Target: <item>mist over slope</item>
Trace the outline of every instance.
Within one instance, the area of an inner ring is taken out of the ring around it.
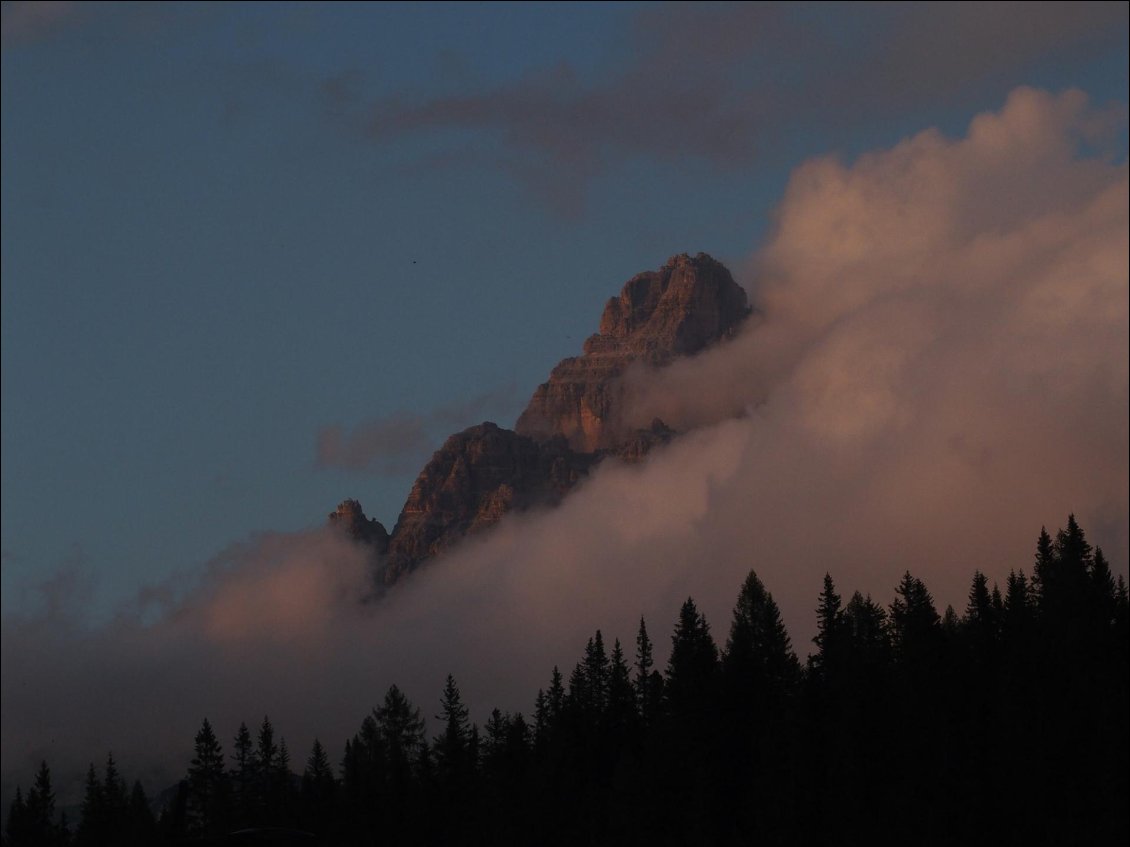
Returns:
[[[1128,497],[1128,166],[1094,152],[1121,119],[1090,107],[1083,93],[1018,89],[1000,111],[977,116],[962,139],[929,131],[849,163],[826,157],[798,167],[779,206],[774,234],[736,274],[759,313],[731,343],[659,370],[640,367],[629,374],[629,417],[643,427],[655,417],[687,433],[634,466],[604,462],[555,509],[514,514],[420,570],[378,604],[361,604],[368,580],[366,551],[330,530],[254,536],[181,581],[148,589],[113,624],[92,629],[81,620],[81,595],[41,616],[3,622],[3,776],[5,792],[46,756],[64,785],[111,748],[126,772],[158,783],[182,772],[193,734],[206,714],[227,743],[241,720],[256,721],[266,712],[301,757],[316,734],[333,753],[393,681],[431,716],[446,673],[454,673],[477,718],[492,706],[526,710],[554,664],[571,663],[594,628],[629,642],[642,613],[663,643],[682,599],[691,594],[720,634],[742,577],[753,567],[778,601],[799,653],[806,653],[821,576],[830,570],[842,590],[867,590],[885,604],[906,568],[926,582],[940,605],[962,605],[974,567],[1001,581],[1010,568],[1028,567],[1039,525],[1058,526],[1073,511],[1121,574],[1126,572]]]

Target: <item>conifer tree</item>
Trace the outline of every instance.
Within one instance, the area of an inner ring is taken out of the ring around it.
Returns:
[[[776,699],[782,696],[794,682],[799,672],[799,663],[791,648],[791,641],[783,624],[777,605],[756,574],[751,570],[741,588],[733,614],[730,632],[723,658],[723,670],[727,676],[729,689],[737,694],[740,700],[749,705],[754,695]]]
[[[129,842],[136,845],[155,844],[157,834],[155,821],[148,798],[139,780],[135,780],[132,787],[129,798]]]
[[[424,722],[420,715],[419,709],[413,706],[396,685],[391,685],[381,706],[375,710],[376,724],[380,740],[389,764],[391,782],[397,791],[405,790],[411,774],[411,769],[418,759],[424,746]]]
[[[539,688],[535,700],[533,738],[534,748],[540,754],[546,749],[550,734],[550,723],[548,701],[544,689]]]
[[[844,647],[844,624],[841,597],[836,591],[832,577],[826,572],[824,579],[817,610],[817,633],[813,640],[819,649],[814,661],[818,669],[827,671],[829,664],[833,666]]]
[[[441,699],[441,712],[436,718],[443,727],[442,733],[435,739],[434,748],[438,772],[440,779],[450,785],[463,782],[467,775],[467,746],[469,738],[469,715],[467,707],[463,705],[460,693],[453,676],[448,673]]]
[[[254,818],[256,805],[256,784],[258,768],[254,744],[247,726],[245,722],[241,722],[233,743],[231,776],[238,821],[246,826]]]
[[[613,734],[613,741],[622,744],[627,740],[627,735],[635,727],[637,716],[634,691],[629,670],[618,638],[614,644],[609,664],[608,685],[608,701],[606,713],[606,722]]]
[[[890,606],[890,620],[893,644],[903,660],[924,660],[937,645],[937,636],[940,631],[940,619],[933,602],[933,598],[922,581],[914,577],[907,571],[896,590],[896,598]]]
[[[645,729],[653,725],[661,712],[663,691],[663,677],[655,668],[653,653],[653,646],[648,634],[644,618],[641,616],[636,642],[637,647],[635,666],[634,685],[637,707],[641,726]]]
[[[1092,595],[1094,599],[1095,611],[1098,617],[1105,623],[1110,623],[1114,618],[1116,595],[1116,585],[1108,563],[1100,547],[1095,547],[1091,572]]]
[[[258,734],[258,744],[254,759],[260,780],[266,781],[277,766],[278,747],[274,739],[274,729],[269,717],[265,715]]]
[[[90,763],[84,786],[84,796],[81,807],[81,818],[76,834],[76,840],[79,845],[101,845],[107,841],[105,808],[103,798],[102,784],[95,770],[93,763]]]
[[[128,829],[128,807],[129,801],[126,786],[118,771],[112,753],[109,753],[107,759],[102,786],[103,802],[109,829],[113,832],[119,832]]]
[[[597,629],[593,638],[588,641],[583,662],[583,671],[591,719],[595,720],[604,713],[607,706],[610,668],[609,661],[604,645],[601,631]]]
[[[1033,588],[1038,596],[1042,594],[1048,582],[1053,581],[1056,568],[1056,554],[1053,542],[1045,527],[1042,527],[1038,537],[1031,582]]]
[[[675,631],[672,637],[672,652],[668,662],[665,689],[670,707],[675,714],[688,714],[701,711],[704,705],[714,698],[718,667],[718,651],[704,616],[699,613],[692,599],[688,598],[681,608]]]
[[[891,659],[890,635],[886,611],[868,595],[863,596],[857,590],[844,608],[842,619],[853,671],[857,673],[865,670],[874,671],[885,666]]]
[[[556,725],[562,714],[564,706],[565,690],[562,675],[558,667],[554,666],[551,676],[551,681],[546,697],[547,715],[551,725]]]
[[[55,845],[63,841],[61,829],[56,822],[55,794],[52,785],[50,770],[47,765],[46,761],[42,761],[32,786],[27,795],[23,813],[25,832],[29,844]]]
[[[306,812],[307,825],[321,832],[327,825],[332,814],[337,787],[327,755],[319,740],[315,739],[302,776],[302,804]]]
[[[485,736],[484,740],[483,753],[484,764],[487,769],[493,772],[499,772],[506,748],[508,731],[508,720],[498,708],[493,708],[484,728]]]
[[[964,621],[967,626],[985,630],[992,630],[995,626],[994,608],[992,597],[989,591],[987,577],[977,569],[974,574],[968,598]]]
[[[209,721],[205,718],[195,738],[195,752],[188,771],[188,807],[189,825],[192,831],[201,834],[213,834],[219,831],[225,823],[226,788],[223,752]]]
[[[17,786],[14,798],[10,805],[5,830],[7,843],[13,845],[21,845],[27,843],[27,810],[20,786]],[[93,765],[90,769],[93,773]]]

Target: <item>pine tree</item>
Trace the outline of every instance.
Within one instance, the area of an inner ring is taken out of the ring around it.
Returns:
[[[996,628],[995,611],[992,597],[989,591],[987,577],[979,571],[975,571],[968,597],[964,620],[965,626],[981,631],[992,632]]]
[[[137,845],[154,844],[157,839],[156,822],[153,815],[148,798],[140,782],[136,779],[130,792],[128,809],[129,825],[129,833],[128,842]]]
[[[289,823],[292,816],[291,798],[292,788],[289,751],[285,737],[281,737],[279,744],[279,750],[274,767],[270,775],[270,790],[271,820],[279,824]]]
[[[1052,540],[1045,527],[1042,527],[1038,537],[1033,570],[1032,587],[1038,597],[1042,595],[1048,582],[1054,582],[1057,560],[1056,554]]]
[[[1116,599],[1116,583],[1101,548],[1095,547],[1091,574],[1092,594],[1097,616],[1105,623],[1110,623],[1114,619]]]
[[[52,786],[51,775],[46,761],[42,761],[31,789],[28,792],[23,812],[26,830],[27,843],[32,844],[52,845],[61,841],[60,830],[55,821],[55,796]]]
[[[507,717],[497,708],[493,708],[484,728],[485,736],[483,746],[484,767],[490,772],[497,774],[501,772],[506,749],[508,731],[509,727]]]
[[[654,725],[662,709],[663,685],[662,675],[654,668],[653,647],[648,634],[644,618],[641,616],[636,642],[637,647],[635,665],[634,686],[638,712],[641,726],[645,729]]]
[[[106,814],[101,783],[92,762],[89,766],[84,788],[84,797],[81,807],[81,816],[76,838],[78,845],[100,845],[106,843],[108,836],[106,829]]]
[[[609,678],[610,673],[609,660],[604,646],[602,632],[598,629],[587,644],[583,661],[583,669],[590,713],[590,720],[595,721],[600,719],[607,707]]]
[[[424,735],[425,725],[418,708],[414,707],[395,684],[387,692],[383,703],[375,712],[377,730],[388,762],[390,783],[397,793],[406,790],[413,766],[417,761],[425,744]]]
[[[548,744],[550,736],[550,722],[548,701],[544,689],[539,688],[535,699],[534,720],[534,746],[539,755],[544,752]]]
[[[234,797],[238,822],[242,825],[247,825],[254,819],[257,802],[256,797],[256,785],[258,764],[253,741],[246,723],[242,721],[233,743],[233,751],[232,756],[233,766],[230,772],[234,791]]]
[[[728,680],[728,687],[744,705],[750,705],[754,696],[779,699],[789,690],[799,674],[799,663],[791,648],[791,642],[780,616],[779,608],[754,571],[750,571],[740,590],[722,663],[723,670]]]
[[[258,735],[258,744],[254,759],[261,780],[268,780],[270,775],[275,769],[277,765],[278,747],[274,740],[274,728],[268,716],[264,716]]]
[[[719,666],[717,649],[704,616],[699,613],[692,599],[688,598],[681,608],[675,632],[672,637],[672,652],[668,663],[665,686],[668,702],[674,714],[686,716],[692,713],[702,712],[707,705],[713,701]]]
[[[891,647],[889,630],[886,612],[880,605],[873,601],[869,594],[864,596],[856,590],[843,611],[843,623],[853,666],[857,671],[863,668],[875,669],[886,665],[891,657]]]
[[[606,724],[611,731],[614,743],[623,744],[628,740],[628,736],[636,725],[637,717],[634,692],[629,670],[618,638],[614,644],[609,664],[608,685],[608,700],[606,712]]]
[[[845,629],[840,595],[836,591],[832,577],[826,572],[817,610],[817,633],[813,640],[819,649],[814,659],[814,666],[821,672],[828,673],[840,659],[845,648]]]
[[[128,807],[129,801],[126,786],[118,771],[111,752],[107,759],[102,786],[103,799],[109,830],[116,833],[128,829]]]
[[[441,697],[441,712],[435,718],[442,722],[443,732],[435,739],[434,747],[438,772],[441,781],[449,785],[463,782],[467,776],[467,746],[469,738],[469,720],[467,707],[463,705],[459,691],[453,676],[449,674],[446,679],[444,690]]]
[[[546,700],[547,706],[547,715],[551,725],[556,725],[562,714],[564,706],[565,690],[562,675],[558,667],[554,666],[551,677],[550,687],[547,692]]]
[[[647,632],[645,619],[641,617],[636,641],[637,647],[635,667],[636,669],[635,684],[641,707],[645,704],[643,693],[645,689],[654,665],[653,654],[653,648]]]
[[[934,605],[932,597],[922,581],[914,577],[907,571],[896,590],[897,598],[891,603],[890,616],[892,639],[897,652],[906,661],[924,661],[938,646],[937,637],[941,630],[939,616]]]
[[[16,846],[28,843],[28,821],[26,804],[23,797],[21,788],[17,786],[14,798],[10,806],[5,829],[7,843]]]
[[[315,739],[303,773],[302,782],[302,792],[303,806],[307,812],[308,825],[320,832],[326,827],[332,814],[337,787],[326,752],[319,740]]]
[[[189,825],[192,831],[199,834],[210,835],[220,831],[226,822],[225,769],[222,749],[209,721],[205,718],[195,738],[195,752],[188,771],[188,807]]]

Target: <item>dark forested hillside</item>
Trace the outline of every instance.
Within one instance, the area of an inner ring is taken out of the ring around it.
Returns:
[[[493,711],[484,726],[472,724],[455,679],[437,682],[437,701],[421,709],[393,685],[344,745],[315,743],[305,758],[295,762],[267,717],[254,731],[243,724],[228,744],[203,720],[182,783],[156,819],[140,783],[129,787],[112,756],[89,770],[80,819],[67,822],[57,813],[47,762],[12,803],[4,843],[15,845],[96,845],[244,843],[439,845],[685,845],[906,843],[1126,844],[1130,787],[1127,589],[1072,517],[1054,538],[1041,531],[1032,565],[1010,572],[1003,587],[974,572],[965,609],[938,610],[927,586],[908,571],[888,604],[839,589],[830,575],[814,597],[818,626],[813,655],[800,662],[769,590],[752,571],[741,586],[730,622],[713,629],[690,598],[682,605],[667,650],[641,620],[634,644],[608,643],[598,630],[573,669],[552,669],[530,715]]]

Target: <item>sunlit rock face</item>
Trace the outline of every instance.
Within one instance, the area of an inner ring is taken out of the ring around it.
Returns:
[[[583,355],[561,361],[535,393],[512,431],[487,422],[450,436],[418,475],[391,535],[377,521],[366,519],[358,503],[347,499],[330,517],[330,521],[377,551],[377,583],[387,587],[466,536],[493,526],[508,512],[557,504],[598,462],[610,457],[629,462],[641,461],[652,450],[677,435],[658,418],[647,429],[629,428],[619,420],[623,399],[619,377],[635,361],[657,368],[732,336],[750,311],[745,293],[722,264],[702,253],[693,257],[683,254],[670,258],[660,270],[635,275],[605,307],[598,332],[585,341]]]
[[[517,423],[516,430],[537,440],[563,435],[574,450],[585,452],[612,450],[637,434],[625,431],[619,420],[622,393],[617,378],[633,361],[659,367],[681,356],[691,355],[732,334],[749,312],[746,294],[723,265],[702,253],[694,257],[683,254],[670,258],[660,270],[638,274],[626,283],[618,297],[611,298],[605,306],[598,333],[586,340],[582,356],[562,360],[552,371],[549,381],[539,386]]]
[[[572,452],[562,438],[539,442],[488,422],[449,437],[417,477],[392,534],[383,580],[391,583],[424,559],[444,550],[467,534],[490,527],[508,512],[543,505],[554,505],[585,474],[595,457]]]

